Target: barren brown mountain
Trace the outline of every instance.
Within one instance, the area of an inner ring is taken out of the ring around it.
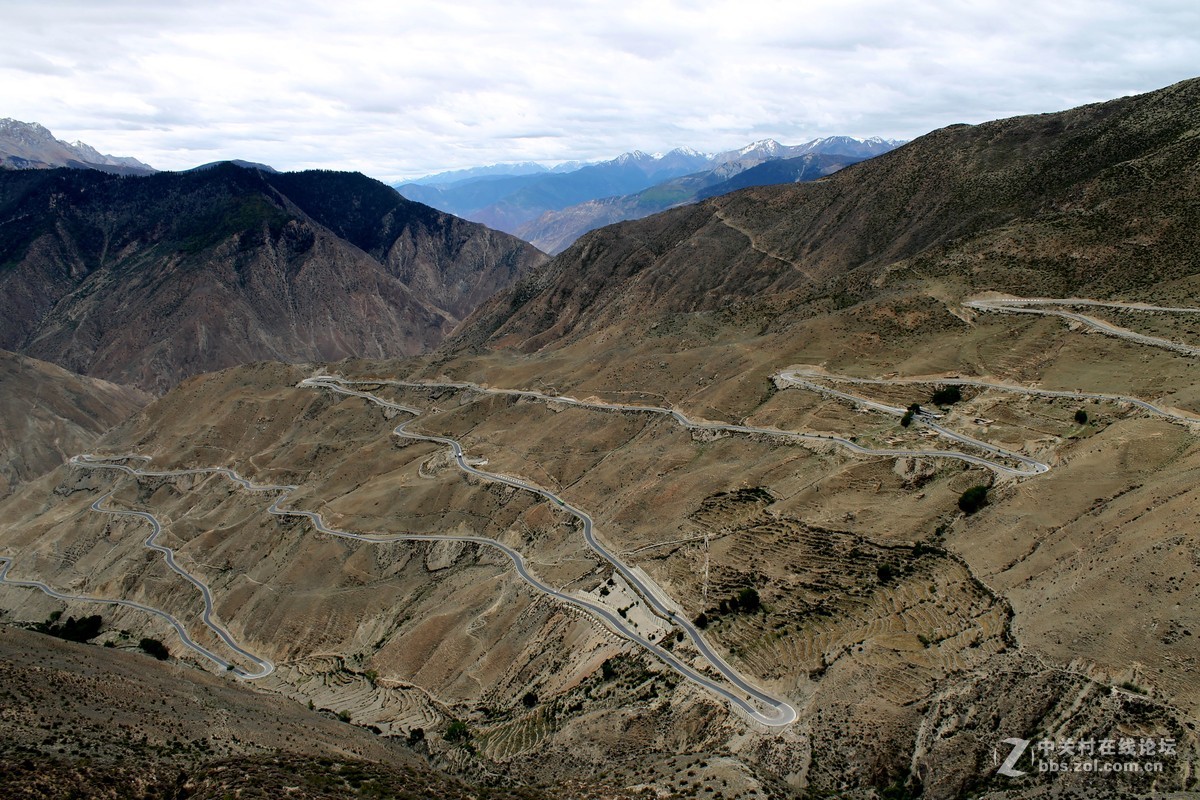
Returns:
[[[277,174],[225,164],[199,171],[130,178],[83,170],[42,170],[0,173],[0,345],[79,372],[160,392],[189,375],[251,361],[333,359],[354,355],[401,356],[427,351],[480,302],[542,262],[544,256],[524,242],[405,200],[387,186],[357,174],[324,172]]]
[[[173,613],[195,639],[244,671],[255,666],[204,623],[201,593],[143,545],[150,524],[121,510],[155,514],[178,563],[213,593],[214,614],[237,644],[276,667],[251,685],[337,710],[386,737],[431,731],[430,755],[440,766],[491,780],[565,787],[603,773],[606,797],[1184,797],[1198,785],[1200,578],[1193,524],[1200,515],[1200,410],[1196,190],[1200,181],[1200,80],[1153,93],[1055,114],[945,129],[814,184],[754,189],[595,232],[475,312],[438,353],[408,360],[358,359],[322,366],[258,364],[190,378],[96,443],[100,454],[159,475],[66,464],[0,503],[0,557],[12,560],[7,580],[39,580],[65,594],[128,598]],[[0,599],[13,622],[42,622],[53,610],[105,614],[105,636],[151,636],[170,643],[178,664],[211,669],[162,619],[133,608],[64,603],[26,586],[0,585]],[[702,681],[722,676],[679,623],[655,615],[628,575],[655,584],[738,674],[795,712],[795,721],[771,726],[742,712]],[[1038,762],[1117,758],[1121,770],[1041,770]],[[573,508],[585,510],[597,539],[629,575],[587,543]],[[1029,741],[1017,774],[999,771],[1012,742]],[[187,470],[226,466],[260,486],[251,490],[220,474]],[[519,577],[510,550],[551,592]],[[451,437],[462,445],[461,462],[445,443],[407,435]],[[629,405],[671,409],[709,428]],[[282,510],[319,513],[324,530]]]
[[[7,495],[22,482],[51,470],[71,456],[88,450],[100,435],[144,406],[151,398],[139,390],[72,374],[55,365],[0,350],[0,497]]]

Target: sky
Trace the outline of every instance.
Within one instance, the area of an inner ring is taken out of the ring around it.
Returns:
[[[911,139],[944,125],[1053,111],[1155,89],[1200,74],[1200,4],[1192,0],[959,0],[955,2],[848,0],[626,0],[580,1],[253,0],[0,0],[6,45],[0,53],[0,116],[46,125],[59,139],[84,141],[105,153],[134,156],[160,169],[182,169],[218,159],[241,158],[285,169],[353,169],[387,181],[500,162],[598,160],[636,149],[653,152],[685,146],[712,153],[768,137],[791,145],[828,135]]]

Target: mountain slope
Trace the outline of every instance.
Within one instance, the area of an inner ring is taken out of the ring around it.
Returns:
[[[721,311],[744,303],[764,322],[802,301],[841,292],[858,299],[876,293],[877,281],[896,282],[911,274],[900,267],[941,274],[1004,291],[1057,295],[1084,291],[1107,296],[1132,287],[1146,288],[1191,274],[1195,266],[1195,236],[1200,214],[1195,202],[1200,139],[1195,135],[1200,81],[1192,80],[1155,92],[1062,112],[938,130],[886,155],[849,167],[822,182],[750,189],[587,235],[537,274],[482,307],[457,333],[456,346],[487,343],[530,351],[557,346],[612,325],[643,327],[674,314]]]
[[[430,349],[474,306],[545,258],[522,241],[405,200],[385,185],[356,174],[321,172],[271,174],[227,164],[196,172],[124,178],[88,171],[25,171],[0,173],[0,345],[87,374],[160,391],[191,374],[262,359],[300,361],[362,355],[406,355]]]
[[[469,785],[431,768],[418,751],[335,718],[331,710],[317,711],[285,698],[258,693],[227,679],[157,661],[113,633],[104,635],[120,649],[78,644],[7,626],[0,626],[0,674],[8,702],[0,727],[0,791],[7,797],[121,798],[271,796],[300,798],[422,797],[515,799],[541,797],[531,789],[520,793]]]
[[[138,390],[72,374],[55,365],[0,350],[0,497],[7,495],[20,484],[53,469],[70,457],[86,450],[106,431],[145,405],[151,398]]]

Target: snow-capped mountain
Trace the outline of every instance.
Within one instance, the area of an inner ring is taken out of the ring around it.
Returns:
[[[437,175],[394,186],[406,197],[506,232],[516,233],[549,212],[557,212],[596,200],[629,196],[684,176],[706,173],[703,184],[716,184],[766,162],[809,155],[827,155],[854,160],[868,158],[894,148],[899,142],[876,137],[864,140],[836,135],[789,147],[769,137],[735,150],[708,154],[686,146],[668,152],[651,154],[635,149],[607,161],[579,164],[573,170],[566,165],[535,171],[527,165],[506,165],[522,171],[503,173],[506,164],[474,169],[478,177],[442,182],[433,180]],[[442,175],[461,176],[471,171],[462,170]],[[680,193],[673,187],[665,196],[674,197]],[[677,199],[684,202],[686,192]]]
[[[138,174],[148,174],[155,171],[152,167],[132,157],[120,157],[103,154],[81,141],[70,143],[58,139],[45,127],[37,123],[29,123],[6,118],[0,120],[0,166],[17,169],[65,167],[98,169],[102,171]]]

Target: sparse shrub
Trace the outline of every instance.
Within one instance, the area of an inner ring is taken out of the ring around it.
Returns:
[[[338,712],[338,718],[341,722],[348,723],[351,721],[351,713],[347,710],[342,710]]]
[[[958,506],[965,514],[970,515],[975,513],[988,504],[988,486],[976,485],[963,492],[958,501]]]
[[[417,727],[410,729],[407,739],[407,743],[411,747],[425,740],[425,734],[423,728]]]

